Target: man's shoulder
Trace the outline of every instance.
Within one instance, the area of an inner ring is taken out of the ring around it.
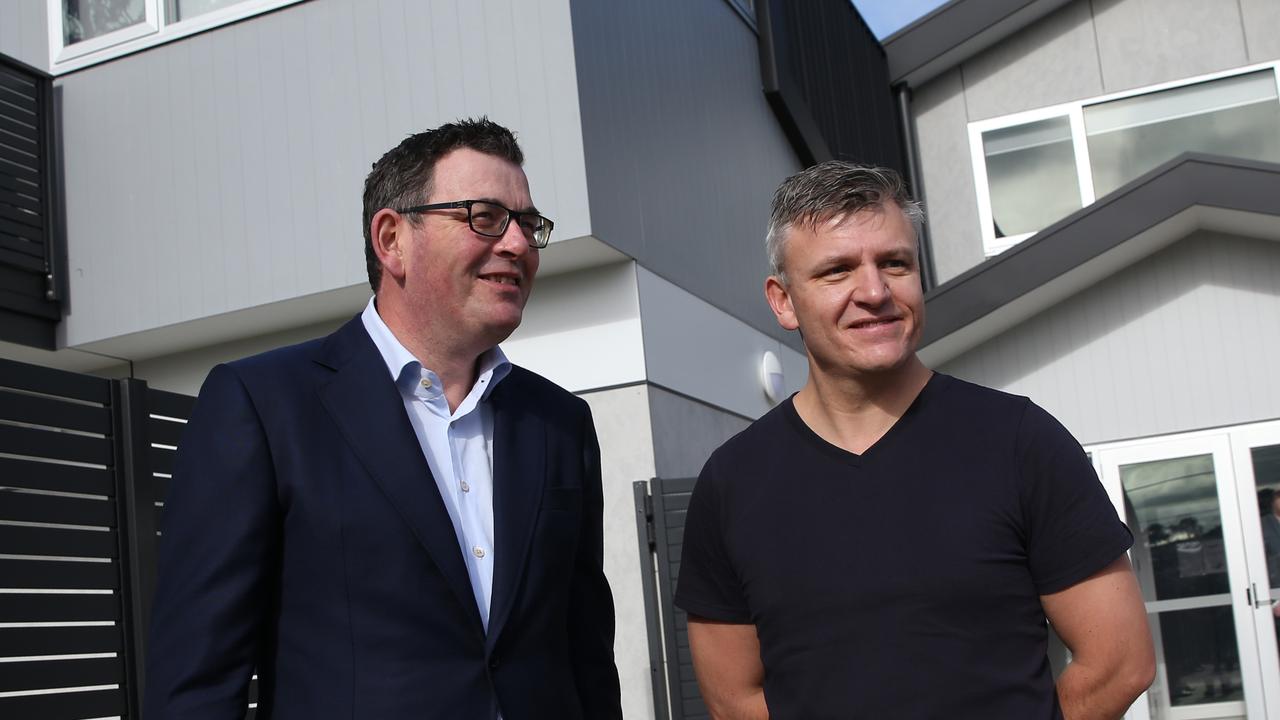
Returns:
[[[512,364],[508,374],[499,385],[497,389],[503,391],[508,397],[519,396],[523,402],[531,406],[544,409],[583,412],[587,406],[586,401],[547,378],[522,366]]]
[[[724,442],[711,455],[707,463],[730,463],[736,465],[756,465],[765,458],[780,451],[786,438],[790,436],[791,423],[787,416],[795,412],[792,408],[792,398],[787,398]]]

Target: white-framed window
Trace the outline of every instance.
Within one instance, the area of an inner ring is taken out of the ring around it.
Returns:
[[[969,137],[985,255],[998,254],[1183,152],[1192,151],[1280,163],[1280,63],[1268,63],[971,123]]]
[[[50,72],[56,74],[78,69],[291,4],[303,0],[48,0]]]

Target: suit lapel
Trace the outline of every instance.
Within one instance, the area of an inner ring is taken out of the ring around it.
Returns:
[[[406,413],[399,393],[389,376],[387,367],[358,317],[330,337],[317,361],[337,371],[332,381],[318,388],[322,403],[354,452],[381,490],[397,509],[444,576],[453,593],[480,630],[482,624],[453,526]]]
[[[523,401],[518,378],[514,373],[495,389],[492,398],[494,417],[493,465],[495,545],[497,549],[488,637],[488,643],[491,648],[514,606],[517,592],[531,553],[532,534],[546,478],[546,431],[544,425]]]

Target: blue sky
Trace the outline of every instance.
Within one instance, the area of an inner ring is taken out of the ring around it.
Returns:
[[[884,38],[948,1],[946,0],[852,0],[854,4],[874,34],[879,38]]]

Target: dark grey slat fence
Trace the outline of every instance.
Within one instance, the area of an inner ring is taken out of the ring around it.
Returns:
[[[686,613],[674,606],[673,599],[680,563],[685,520],[690,495],[696,478],[666,479],[656,478],[647,482],[641,481],[633,484],[640,543],[642,577],[649,637],[651,670],[656,716],[659,720],[696,720],[710,717],[696,683],[688,641]]]
[[[160,502],[167,487],[174,449],[195,398],[151,389],[138,379],[112,380],[0,360],[0,693],[58,692],[0,696],[0,717],[9,720],[71,720],[115,716],[138,719],[143,676],[146,620],[154,585]]]

